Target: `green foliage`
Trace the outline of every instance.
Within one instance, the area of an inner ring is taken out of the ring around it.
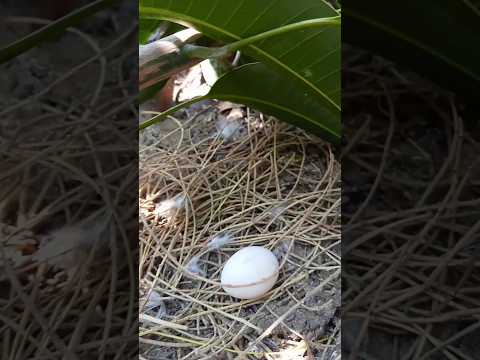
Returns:
[[[221,85],[215,86],[209,96],[248,104],[325,137],[334,142],[338,142],[340,138],[340,39],[341,30],[339,26],[323,26],[309,26],[293,31],[281,31],[273,37],[266,37],[246,46],[241,50],[252,58],[262,62],[264,66],[246,66],[221,78]],[[211,6],[205,6],[205,2],[192,0],[140,0],[140,14],[142,19],[158,19],[171,21],[195,28],[212,39],[226,43],[237,42],[276,29],[304,21],[336,17],[339,12],[326,2],[319,0],[266,0],[262,1],[250,0],[239,1],[233,0],[212,1]],[[241,78],[248,79],[248,84],[235,84],[246,81]],[[231,93],[227,93],[224,89],[229,89]]]
[[[262,63],[244,65],[228,73],[219,79],[212,88],[208,95],[209,97],[224,100],[232,101],[250,106],[264,112],[278,117],[295,125],[317,134],[332,142],[338,143],[341,129],[336,117],[323,106],[311,89],[293,83],[285,86],[285,78]]]

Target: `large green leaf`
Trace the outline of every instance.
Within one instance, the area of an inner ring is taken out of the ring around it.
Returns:
[[[339,143],[341,128],[340,124],[334,116],[319,103],[314,92],[308,88],[295,83],[284,86],[287,80],[283,75],[260,63],[255,63],[242,66],[226,74],[217,81],[209,92],[208,97],[240,103],[253,107],[263,112],[280,118],[306,130],[317,134],[334,143]]]
[[[337,16],[338,12],[322,0],[214,0],[210,1],[194,0],[140,0],[140,17],[145,18],[163,19],[192,26],[213,39],[228,42],[240,40],[289,24],[305,20]],[[284,73],[287,77],[282,86],[298,86],[302,89],[306,89],[322,108],[322,114],[328,113],[330,118],[340,123],[340,29],[336,27],[312,28],[299,31],[294,31],[250,45],[244,51],[249,55]]]
[[[140,124],[140,131],[162,120],[167,116],[198,101],[211,98],[241,103],[257,109],[267,114],[273,115],[301,128],[316,134],[336,144],[340,143],[341,131],[341,125],[337,118],[319,102],[314,92],[309,88],[297,83],[288,83],[288,79],[280,73],[273,70],[262,63],[254,63],[244,65],[227,73],[217,80],[207,95],[181,103],[149,120]]]
[[[343,23],[344,27],[343,40],[378,53],[396,62],[404,64],[449,89],[458,91],[467,98],[477,99],[480,86],[480,48],[478,44],[480,37],[480,12],[467,0],[435,0],[407,1],[365,0],[363,1],[352,1],[343,4]]]

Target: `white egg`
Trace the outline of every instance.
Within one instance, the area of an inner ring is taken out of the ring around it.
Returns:
[[[221,284],[223,289],[231,296],[242,299],[253,299],[262,296],[273,287],[278,277],[279,264],[277,259],[271,251],[263,247],[255,246],[251,246],[242,249],[235,253],[226,263],[221,274]]]

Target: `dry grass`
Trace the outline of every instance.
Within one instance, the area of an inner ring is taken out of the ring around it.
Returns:
[[[142,313],[152,314],[157,321],[147,318],[141,323],[140,336],[144,358],[193,359],[264,359],[325,358],[335,343],[336,328],[327,337],[319,334],[326,329],[294,328],[302,309],[315,318],[320,318],[323,310],[335,308],[331,293],[339,294],[340,194],[340,168],[329,145],[277,122],[247,111],[242,135],[229,142],[214,135],[191,139],[196,127],[209,126],[192,116],[188,120],[178,121],[178,145],[162,148],[166,138],[159,137],[157,143],[140,149],[140,273],[142,297],[144,301],[154,292],[161,302],[154,313],[141,308]],[[275,287],[260,299],[239,301],[230,297],[220,288],[219,277],[223,264],[236,250],[249,245],[260,245],[271,249],[281,260],[280,277]],[[179,194],[187,196],[184,209],[159,216],[155,214],[158,204]],[[229,233],[234,240],[218,250],[209,250],[206,245],[215,235]],[[187,264],[195,257],[199,257],[199,271],[192,275]],[[171,139],[174,134],[162,132]]]
[[[343,303],[344,333],[348,341],[349,359],[391,358],[396,359],[475,359],[474,340],[480,326],[479,252],[480,220],[479,143],[478,127],[465,121],[459,101],[415,76],[404,72],[384,60],[359,51],[345,52],[344,113],[347,144],[343,151],[344,178],[343,189],[343,261],[342,276],[344,280]],[[359,188],[359,179],[363,179],[364,186]]]
[[[7,96],[7,104],[1,108],[0,145],[0,348],[4,359],[29,359],[132,358],[137,346],[131,340],[136,339],[137,307],[135,290],[137,286],[135,253],[136,233],[136,202],[137,170],[132,164],[136,157],[136,128],[132,89],[137,79],[128,78],[124,68],[137,47],[129,54],[118,55],[126,39],[137,31],[133,26],[122,30],[109,44],[108,52],[86,33],[73,29],[60,41],[46,44],[3,66],[2,70],[21,85],[39,80],[28,75],[32,69],[45,68],[52,77],[42,78],[41,91],[19,98]],[[11,18],[12,23],[44,23],[37,19]],[[105,226],[101,236],[95,225]],[[78,227],[80,222],[86,223],[88,228]]]

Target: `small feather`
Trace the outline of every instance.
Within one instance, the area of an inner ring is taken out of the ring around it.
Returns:
[[[218,249],[233,241],[233,236],[229,233],[220,233],[210,240],[207,245],[207,248],[214,250]]]

